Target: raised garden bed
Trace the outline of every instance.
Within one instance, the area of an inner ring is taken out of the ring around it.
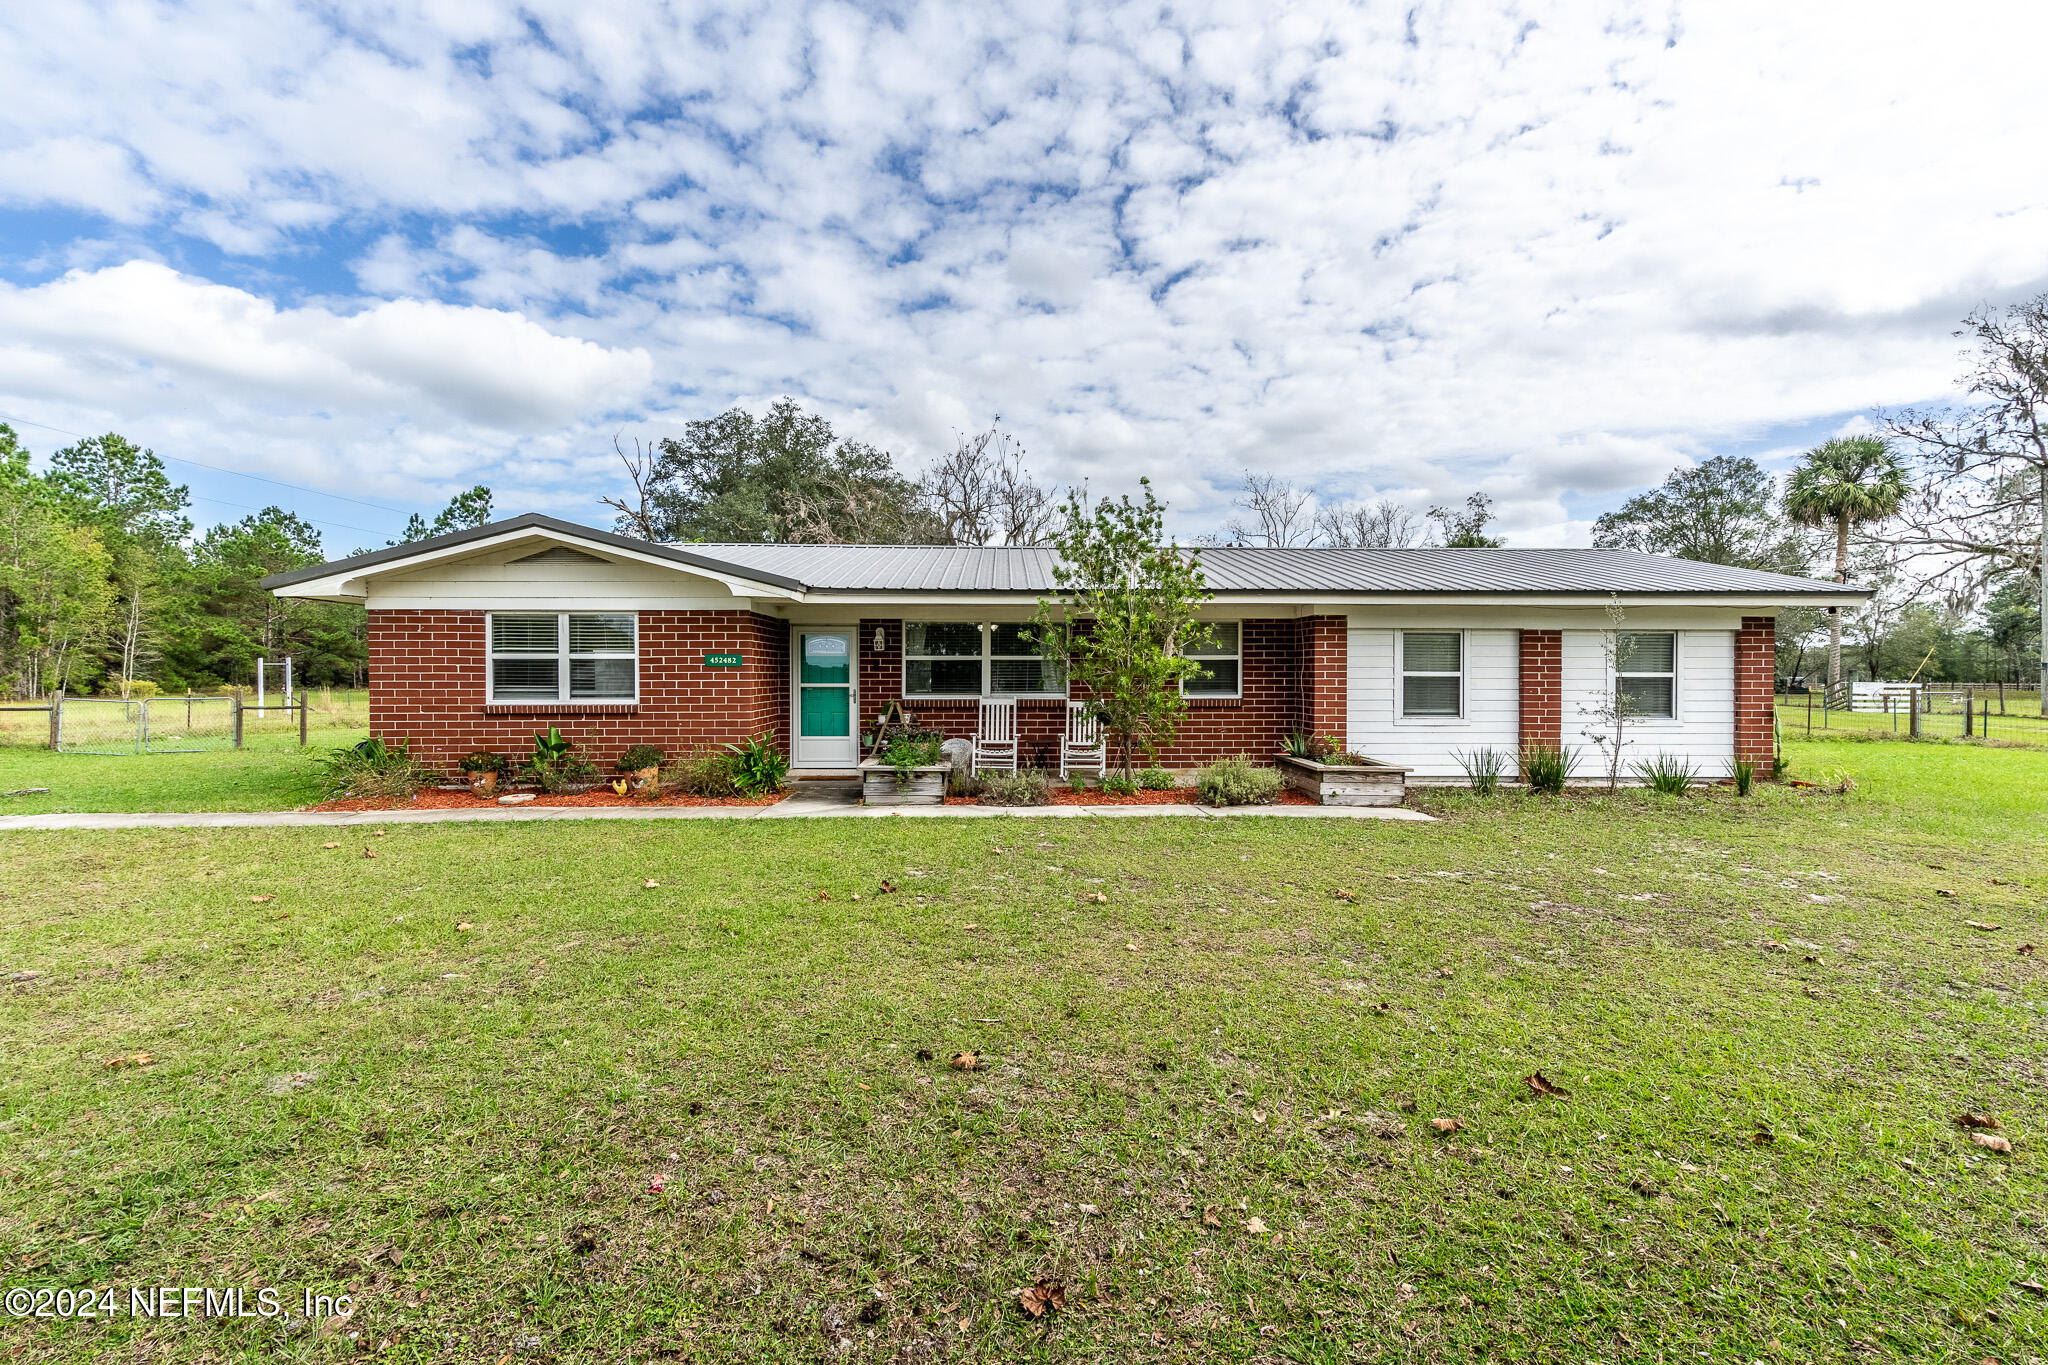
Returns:
[[[903,770],[870,758],[859,764],[864,804],[877,806],[900,805],[940,805],[944,803],[951,766],[949,762],[913,766]]]
[[[1408,769],[1368,759],[1357,763],[1326,763],[1282,753],[1275,758],[1286,787],[1322,805],[1369,806],[1400,806],[1404,799]]]

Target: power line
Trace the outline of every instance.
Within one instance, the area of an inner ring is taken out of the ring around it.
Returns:
[[[232,469],[226,469],[175,456],[159,455],[158,458],[232,476],[245,478],[395,514],[403,514],[407,509],[388,506]],[[86,440],[91,438],[85,434],[15,417],[1,419]],[[344,525],[339,523],[325,523],[335,525]]]

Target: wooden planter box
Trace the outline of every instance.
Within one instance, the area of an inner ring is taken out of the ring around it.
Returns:
[[[1370,760],[1360,764],[1327,764],[1283,754],[1275,758],[1285,784],[1324,805],[1371,806],[1397,806],[1403,803],[1408,769]]]
[[[910,768],[906,777],[900,780],[896,767],[868,760],[859,764],[864,804],[878,806],[901,805],[943,805],[946,793],[947,781],[952,769],[949,762]]]

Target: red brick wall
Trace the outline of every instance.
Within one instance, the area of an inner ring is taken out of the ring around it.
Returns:
[[[1288,731],[1302,725],[1343,739],[1347,712],[1347,622],[1341,615],[1300,619],[1256,619],[1242,622],[1242,697],[1234,700],[1191,698],[1175,743],[1157,755],[1163,766],[1187,770],[1239,752],[1268,763]],[[902,622],[896,619],[867,619],[859,625],[860,696],[863,724],[870,722],[892,700],[901,700]],[[1066,703],[1062,699],[1018,700],[1020,762],[1056,769]],[[909,699],[904,705],[923,723],[951,737],[972,737],[978,721],[977,700]],[[874,649],[876,628],[883,631],[883,649]],[[1303,666],[1313,656],[1314,668]]]
[[[415,755],[444,769],[468,751],[484,747],[520,758],[531,752],[534,733],[556,724],[592,761],[606,767],[632,744],[651,743],[677,754],[767,731],[780,738],[788,733],[788,624],[748,611],[640,611],[640,703],[624,710],[573,703],[523,703],[486,707],[487,658],[485,612],[448,610],[374,610],[368,613],[372,734],[408,741]],[[744,656],[739,668],[706,668],[704,654],[735,652]]]
[[[1520,687],[1520,744],[1524,748],[1537,744],[1559,747],[1562,741],[1562,630],[1524,630],[1520,632],[1519,665]]]
[[[1735,756],[1755,762],[1767,772],[1774,757],[1773,699],[1775,678],[1775,617],[1744,617],[1735,639]]]

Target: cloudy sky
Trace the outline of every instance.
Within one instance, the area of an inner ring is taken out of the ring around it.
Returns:
[[[1958,368],[1954,324],[1966,310],[2048,288],[2048,158],[2041,155],[2037,55],[2048,47],[2048,5],[1883,0],[1255,5],[1074,3],[665,5],[634,0],[386,0],[337,6],[270,0],[70,0],[0,9],[0,416],[38,452],[111,428],[180,459],[207,521],[277,500],[320,522],[331,551],[389,539],[409,512],[480,480],[499,489],[499,507],[604,520],[594,499],[618,480],[612,436],[658,437],[690,418],[790,393],[914,466],[999,412],[1043,478],[1116,490],[1149,473],[1191,533],[1218,524],[1243,469],[1283,473],[1337,501],[1388,494],[1419,504],[1491,492],[1517,544],[1585,543],[1591,517],[1682,463],[1733,450],[1780,461],[1874,408],[1944,397]],[[197,464],[327,490],[299,493]]]

